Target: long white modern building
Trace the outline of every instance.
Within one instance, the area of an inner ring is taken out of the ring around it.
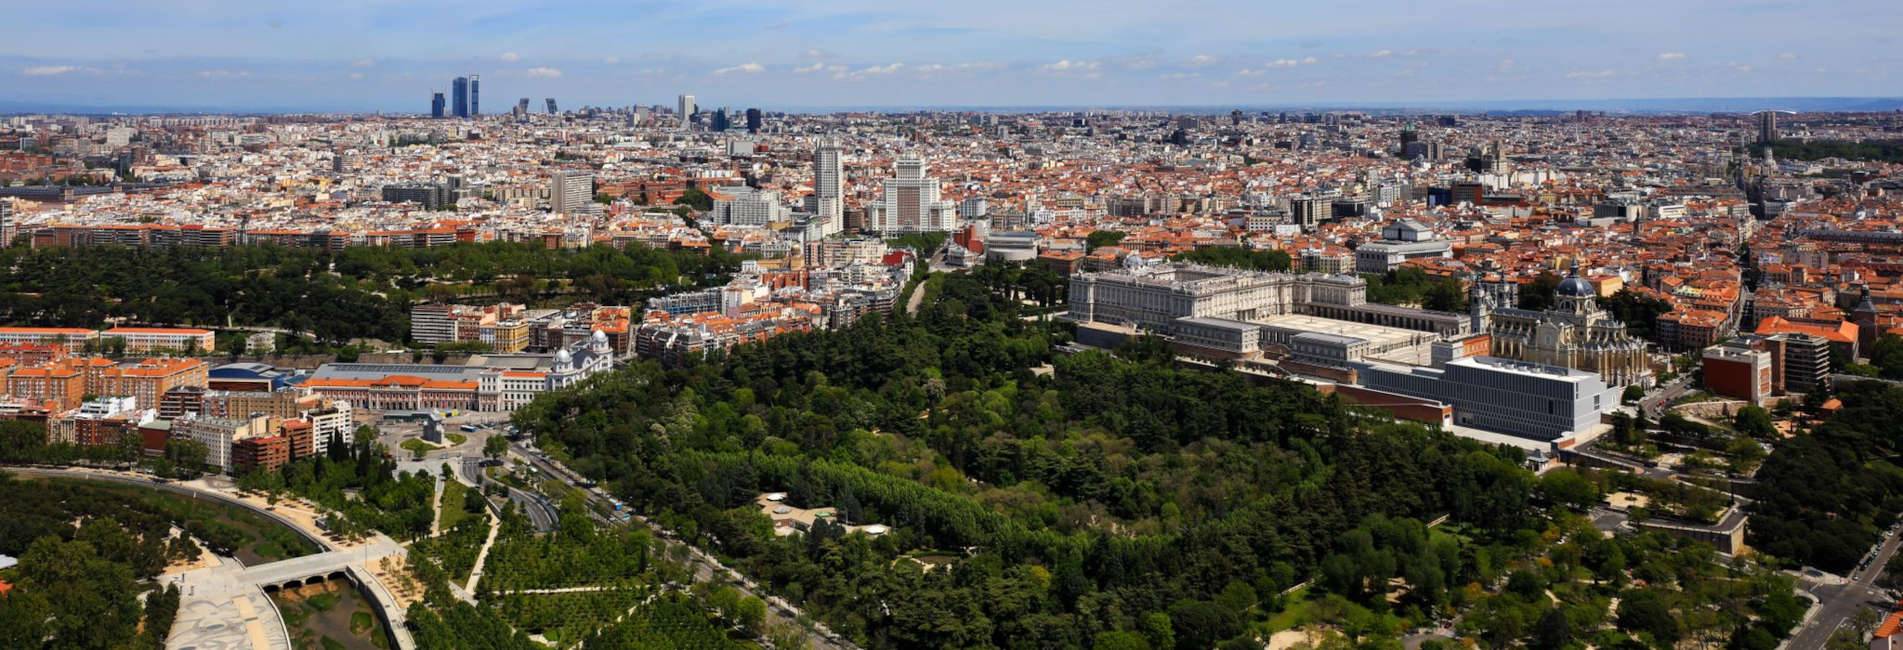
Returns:
[[[1366,388],[1439,401],[1454,408],[1454,424],[1524,437],[1549,440],[1585,433],[1600,424],[1601,415],[1616,403],[1616,396],[1596,373],[1495,357],[1480,356],[1452,360],[1439,367],[1415,367],[1376,363],[1357,364],[1359,383]]]

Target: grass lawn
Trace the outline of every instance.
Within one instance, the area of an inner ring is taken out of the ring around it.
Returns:
[[[400,445],[403,450],[414,452],[426,452],[438,449],[437,447],[419,438],[411,438],[403,441]]]
[[[439,515],[439,524],[441,529],[446,530],[453,528],[456,524],[469,517],[469,513],[465,511],[463,505],[470,488],[455,480],[448,480],[444,483],[444,491],[441,501],[441,509]]]
[[[467,442],[467,438],[464,434],[458,433],[449,433],[445,436],[451,445],[461,445]]]
[[[1314,603],[1306,598],[1307,587],[1295,591],[1284,597],[1285,607],[1279,612],[1270,617],[1267,623],[1268,631],[1272,633],[1295,628],[1310,622],[1312,617],[1311,613]]]

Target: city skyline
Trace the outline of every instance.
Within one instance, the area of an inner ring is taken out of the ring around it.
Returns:
[[[0,50],[0,110],[30,110],[29,105],[278,111],[423,112],[448,77],[481,73],[504,96],[560,97],[566,106],[663,104],[680,93],[694,93],[710,106],[802,108],[977,106],[1422,105],[1503,100],[1582,100],[1723,97],[1903,97],[1894,37],[1883,30],[1901,10],[1888,2],[1842,2],[1829,7],[1774,3],[1741,6],[1705,1],[1660,6],[1636,3],[1515,10],[1501,3],[1473,2],[1422,9],[1383,0],[1340,6],[1260,6],[1226,1],[1160,8],[1063,2],[1027,8],[988,0],[955,6],[830,3],[824,8],[774,4],[621,7],[583,3],[520,8],[501,3],[435,4],[394,9],[359,3],[292,9],[214,2],[113,6],[53,15]]]

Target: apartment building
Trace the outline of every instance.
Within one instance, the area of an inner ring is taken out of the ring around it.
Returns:
[[[148,358],[129,365],[111,365],[100,371],[100,387],[93,392],[98,395],[129,396],[137,400],[138,408],[146,409],[159,408],[167,392],[179,387],[204,387],[207,383],[207,365],[202,360],[186,358]]]
[[[116,327],[100,333],[101,341],[123,340],[125,353],[140,355],[166,353],[180,353],[193,354],[210,352],[215,349],[215,334],[210,330],[191,328],[166,328]]]
[[[270,416],[259,416],[246,418],[197,417],[176,421],[173,428],[174,436],[203,444],[207,451],[206,464],[228,473],[234,468],[233,445],[242,440],[270,435],[272,431]]]
[[[69,353],[76,353],[82,351],[98,340],[98,331],[80,328],[33,327],[0,327],[0,345],[54,345],[62,347]]]

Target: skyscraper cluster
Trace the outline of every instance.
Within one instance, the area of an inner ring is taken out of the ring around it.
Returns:
[[[479,101],[480,75],[470,75],[465,77],[458,77],[453,80],[450,95],[449,114],[459,118],[472,118],[480,115]],[[434,93],[432,100],[432,109],[431,114],[433,118],[444,118],[444,98],[442,93]]]

